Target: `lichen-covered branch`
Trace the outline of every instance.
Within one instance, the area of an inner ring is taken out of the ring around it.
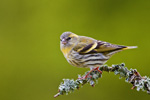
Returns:
[[[111,67],[109,67],[106,65],[105,65],[101,67],[99,67],[99,70],[108,72],[114,72],[115,75],[120,75],[120,78],[124,77],[126,81],[127,82],[132,84],[134,86],[130,89],[132,89],[136,88],[138,92],[139,90],[146,91],[149,95],[150,93],[150,78],[146,76],[142,77],[136,69],[130,69],[130,71],[127,67],[126,68],[124,63],[116,65],[112,65]],[[86,72],[85,73],[85,74],[81,76],[82,75],[78,75],[78,79],[76,80],[70,79],[72,80],[68,79],[62,79],[65,81],[63,82],[59,85],[59,89],[57,94],[55,95],[54,96],[54,97],[58,97],[60,95],[67,94],[72,92],[76,89],[79,89],[79,87],[84,85],[85,84],[89,83],[91,86],[95,86],[95,85],[98,80],[98,79],[102,77],[102,74],[99,72],[95,70],[96,71],[94,71],[89,74],[88,74],[87,78],[84,78],[86,74],[90,71]]]

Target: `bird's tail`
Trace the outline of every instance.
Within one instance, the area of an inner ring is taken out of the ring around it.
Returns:
[[[126,46],[126,47],[121,50],[133,49],[138,48],[137,46],[136,46]]]
[[[110,56],[116,53],[124,50],[137,48],[137,46],[120,46],[120,48],[118,48],[108,53],[107,55]]]

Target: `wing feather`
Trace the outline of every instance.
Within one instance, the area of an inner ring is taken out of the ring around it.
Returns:
[[[125,48],[127,48],[127,46],[123,46],[119,45],[111,44],[107,42],[95,40],[95,39],[87,37],[84,37],[82,36],[79,41],[79,43],[75,46],[74,50],[81,54],[86,54],[97,53],[112,54],[113,54],[122,50]]]

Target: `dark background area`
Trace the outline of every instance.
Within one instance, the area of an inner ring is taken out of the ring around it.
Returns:
[[[78,74],[82,74],[89,69],[73,67],[68,63],[61,53],[59,43],[60,41],[59,36],[65,31],[71,31],[79,35],[83,35],[92,37],[101,40],[117,44],[128,45],[137,45],[138,49],[123,51],[113,56],[107,63],[108,65],[117,64],[124,62],[128,68],[135,68],[143,75],[150,76],[150,68],[149,63],[150,53],[149,51],[150,47],[149,43],[150,43],[150,0],[78,0],[1,0],[0,3],[0,100],[55,100],[53,97],[57,91],[59,85],[63,78],[76,79]],[[55,98],[58,100],[128,100],[146,100],[150,98],[150,95],[142,91],[138,92],[135,90],[131,90],[132,85],[125,82],[125,79],[120,79],[112,73],[103,73],[103,77],[99,81],[95,88],[91,87],[90,85],[86,85],[78,91],[77,90],[73,93]]]

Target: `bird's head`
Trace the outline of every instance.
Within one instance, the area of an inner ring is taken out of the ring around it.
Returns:
[[[60,42],[61,46],[65,46],[65,47],[69,46],[73,46],[77,43],[78,39],[78,35],[75,34],[71,32],[66,32],[62,33],[62,35],[60,37]]]

